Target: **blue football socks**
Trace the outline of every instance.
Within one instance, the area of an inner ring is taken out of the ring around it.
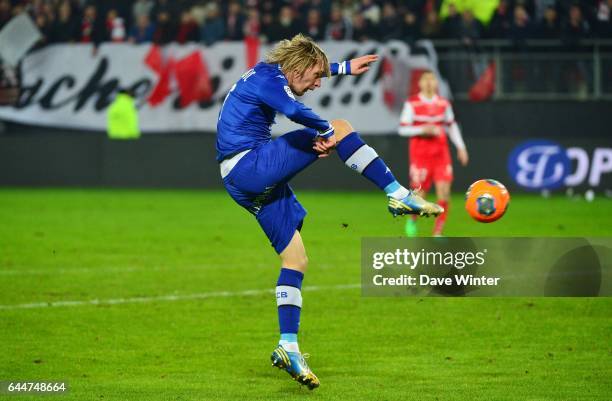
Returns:
[[[304,275],[300,272],[295,270],[285,268],[281,268],[280,274],[277,282],[276,291],[280,332],[281,334],[279,343],[289,352],[299,352],[297,341],[297,335],[299,327],[301,307],[302,303],[301,288]]]
[[[339,156],[344,163],[350,168],[356,171],[365,177],[387,193],[388,196],[398,199],[402,199],[408,195],[409,191],[399,184],[390,170],[378,155],[375,150],[366,144],[356,132],[352,132],[341,140],[336,147]]]

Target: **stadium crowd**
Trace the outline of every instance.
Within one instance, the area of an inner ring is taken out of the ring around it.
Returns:
[[[471,10],[460,7],[462,1],[430,0],[380,1],[372,0],[295,0],[291,1],[275,0],[214,1],[200,0],[0,0],[0,29],[12,16],[25,11],[29,13],[45,37],[40,44],[67,42],[153,42],[161,44],[172,42],[201,42],[208,45],[225,40],[241,40],[247,37],[257,38],[265,42],[274,42],[302,31],[317,40],[403,40],[409,42],[423,38],[432,39],[457,39],[470,43],[483,38],[506,39],[519,42],[532,38],[559,39],[575,42],[585,38],[612,38],[612,0],[500,0],[490,20],[482,23]]]

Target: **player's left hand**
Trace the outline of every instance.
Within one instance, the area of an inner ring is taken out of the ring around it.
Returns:
[[[366,72],[370,69],[370,64],[378,61],[378,55],[366,55],[350,60],[350,65],[351,75],[358,75],[362,74]]]
[[[468,164],[469,160],[469,156],[467,150],[463,149],[459,149],[457,152],[457,156],[458,160],[462,166],[466,166]]]
[[[335,134],[326,139],[321,137],[315,138],[313,145],[313,149],[318,153],[320,158],[327,157],[335,146],[336,142]]]

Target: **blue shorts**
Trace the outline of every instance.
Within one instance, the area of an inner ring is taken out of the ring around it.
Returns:
[[[307,128],[290,132],[278,138],[251,150],[243,157],[223,180],[225,187],[230,195],[236,202],[254,215],[276,251],[279,255],[288,245],[296,230],[300,230],[307,212],[298,201],[288,183],[299,172],[317,160],[318,155],[312,148],[314,139],[317,134],[316,130]]]

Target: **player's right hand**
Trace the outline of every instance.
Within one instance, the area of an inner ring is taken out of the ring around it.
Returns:
[[[318,153],[320,158],[327,157],[335,146],[336,144],[336,139],[334,134],[328,138],[316,137],[313,144],[313,149]]]

